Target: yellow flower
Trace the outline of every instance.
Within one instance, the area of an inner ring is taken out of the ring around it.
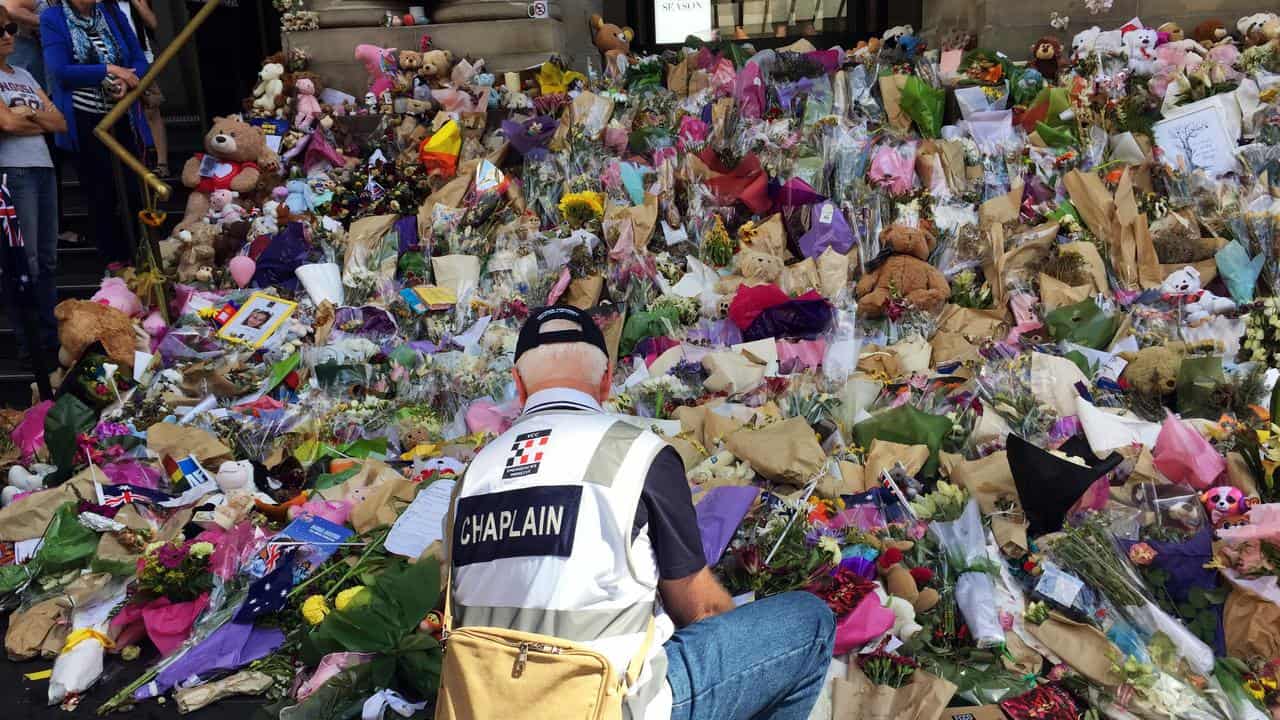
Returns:
[[[819,539],[818,545],[820,549],[829,553],[832,557],[831,563],[839,563],[842,558],[842,551],[837,541],[832,537],[828,536],[824,536]]]
[[[324,597],[320,595],[311,595],[304,602],[301,609],[301,613],[304,619],[311,625],[317,625],[322,622],[330,611],[330,609]]]
[[[209,556],[213,553],[215,549],[212,543],[208,542],[197,542],[192,545],[189,552],[192,557],[201,558]]]
[[[338,610],[344,611],[353,603],[363,596],[366,590],[365,586],[357,586],[339,592],[335,600],[335,605]]]
[[[560,213],[567,218],[579,219],[583,221],[604,216],[604,197],[600,193],[592,191],[581,191],[563,195],[558,206]]]

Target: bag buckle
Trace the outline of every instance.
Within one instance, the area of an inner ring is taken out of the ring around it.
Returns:
[[[512,677],[517,678],[521,677],[526,667],[527,660],[530,643],[526,642],[521,642],[518,647],[519,651],[512,670]]]

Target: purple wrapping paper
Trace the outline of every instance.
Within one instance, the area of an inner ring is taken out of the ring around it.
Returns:
[[[748,62],[739,71],[735,80],[734,89],[734,96],[737,102],[741,116],[746,119],[760,119],[764,106],[764,85],[759,64]]]
[[[224,671],[233,671],[267,655],[284,643],[284,634],[277,628],[256,628],[251,624],[230,622],[217,629],[201,642],[172,664],[161,671],[154,680],[135,691],[134,698],[140,700],[161,695],[180,683],[187,684],[189,680],[197,678],[205,679]]]
[[[519,123],[509,120],[502,121],[502,132],[512,147],[523,156],[545,149],[558,128],[558,122],[549,116],[541,115]],[[535,124],[538,129],[534,130]]]
[[[399,252],[403,254],[418,246],[419,238],[418,239],[417,219],[416,215],[408,215],[400,218],[396,221],[394,227],[397,233],[399,242]]]
[[[765,338],[798,338],[813,339],[824,332],[830,326],[833,315],[832,306],[824,299],[811,299],[799,298],[767,309],[760,313],[747,329],[743,333],[743,339],[748,342]]]
[[[776,210],[819,203],[826,198],[815,190],[807,182],[799,178],[792,178],[779,185],[772,182],[769,185],[769,194],[774,203]]]
[[[828,246],[841,255],[849,254],[854,242],[854,236],[842,211],[831,200],[812,206],[810,229],[798,241],[801,250],[806,257],[817,259]],[[825,213],[830,213],[828,222],[822,222]]]
[[[688,332],[688,341],[696,343],[704,343],[712,347],[728,347],[742,342],[742,334],[738,327],[727,319],[717,320],[702,319],[697,326],[690,328]]]
[[[256,269],[251,283],[252,287],[268,287],[273,286],[293,291],[297,290],[299,282],[294,271],[298,267],[309,262],[309,254],[311,247],[304,234],[304,225],[300,222],[291,222],[271,240],[256,261]]]
[[[759,488],[747,486],[724,486],[711,489],[695,507],[705,557],[708,565],[712,566],[718,563],[741,522],[759,494]]]
[[[390,312],[377,306],[366,305],[357,307],[351,306],[339,307],[335,314],[335,327],[341,336],[357,336],[377,343],[391,339],[397,331],[397,325]],[[347,327],[351,323],[358,323],[358,327]]]
[[[1165,571],[1169,576],[1164,586],[1170,597],[1176,603],[1186,602],[1191,589],[1197,587],[1208,590],[1217,588],[1219,584],[1217,570],[1204,567],[1213,560],[1213,529],[1207,525],[1185,542],[1164,542],[1152,540],[1145,542],[1158,553],[1151,566]],[[1215,635],[1215,651],[1219,654],[1225,654],[1225,639],[1220,607],[1216,610],[1218,617],[1218,625]],[[1127,555],[1130,548],[1138,542],[1120,539],[1119,543],[1122,551]]]

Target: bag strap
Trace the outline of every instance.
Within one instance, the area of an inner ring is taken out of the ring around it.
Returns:
[[[635,686],[642,671],[655,635],[655,619],[651,616],[648,623],[644,639],[640,646],[628,665],[622,681],[627,688]]]

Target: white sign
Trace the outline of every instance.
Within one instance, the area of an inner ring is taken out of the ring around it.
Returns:
[[[546,0],[536,0],[538,1],[528,3],[527,10],[529,18],[538,19],[544,19],[550,17],[549,4]]]
[[[1164,120],[1154,125],[1154,137],[1156,144],[1162,152],[1162,159],[1168,165],[1175,168],[1185,168],[1186,173],[1200,168],[1215,177],[1238,170],[1236,158],[1236,143],[1227,130],[1221,114],[1214,107],[1205,107]]]
[[[713,27],[712,18],[712,0],[657,0],[654,4],[655,36],[657,44],[681,44],[690,34],[705,40],[711,40]]]

